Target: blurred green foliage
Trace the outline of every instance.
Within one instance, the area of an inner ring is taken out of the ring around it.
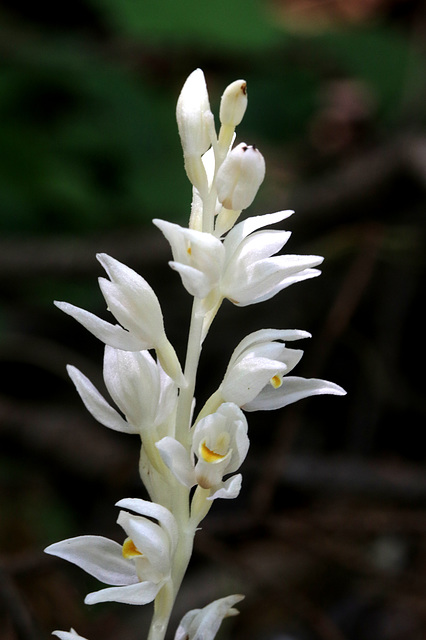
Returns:
[[[378,105],[379,127],[397,121],[407,96],[407,75],[415,87],[425,68],[404,31],[385,23],[330,30],[316,35],[296,34],[282,26],[268,4],[255,0],[217,0],[203,4],[194,0],[144,2],[133,0],[89,0],[78,5],[81,13],[53,24],[56,15],[29,13],[18,4],[3,8],[2,62],[0,69],[0,230],[4,233],[48,234],[52,232],[83,233],[144,224],[157,215],[177,220],[187,218],[190,190],[183,171],[173,109],[182,82],[194,66],[203,66],[212,81],[212,102],[216,102],[224,86],[237,75],[248,79],[251,98],[243,129],[277,148],[303,140],[324,82],[334,78],[357,78],[371,87]]]

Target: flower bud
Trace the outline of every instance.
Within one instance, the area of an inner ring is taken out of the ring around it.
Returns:
[[[236,80],[227,87],[224,92],[221,99],[219,118],[222,125],[236,127],[241,121],[244,115],[247,105],[247,83],[243,80]]]
[[[176,114],[178,127],[184,153],[185,156],[200,156],[206,152],[211,144],[209,132],[209,118],[211,114],[207,89],[204,75],[201,69],[196,69],[188,77],[181,91],[177,104]]]
[[[226,209],[230,209],[236,211],[240,211],[248,207],[252,202],[265,176],[265,162],[261,153],[257,150],[255,146],[249,146],[242,142],[229,153],[220,167],[216,178],[216,182],[218,199]]]

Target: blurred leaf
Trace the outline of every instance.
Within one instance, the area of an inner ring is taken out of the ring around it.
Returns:
[[[262,2],[257,0],[212,0],[203,3],[198,0],[156,0],[156,2],[135,0],[91,0],[92,4],[104,15],[106,21],[111,28],[150,44],[165,44],[170,45],[178,43],[189,46],[200,45],[203,49],[224,47],[230,50],[237,49],[252,50],[266,47],[276,42],[280,36],[273,24],[273,17],[267,13]]]
[[[127,69],[87,53],[73,51],[67,43],[53,39],[21,49],[13,66],[1,75],[2,92],[0,100],[0,142],[3,152],[0,180],[2,211],[0,223],[3,230],[18,231],[24,227],[29,231],[48,231],[90,229],[145,222],[155,216],[186,215],[189,188],[183,173],[175,172],[182,164],[173,106],[175,98],[172,92],[155,87]]]
[[[375,92],[380,102],[382,107],[393,112],[400,107],[410,83],[414,82],[418,90],[417,80],[425,84],[425,63],[419,51],[414,48],[413,44],[403,32],[390,27],[382,26],[371,27],[353,28],[332,31],[319,36],[314,39],[322,56],[330,56],[334,63],[335,71],[365,80]]]

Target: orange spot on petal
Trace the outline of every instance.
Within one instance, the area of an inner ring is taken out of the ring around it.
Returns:
[[[123,543],[122,552],[123,557],[129,559],[135,557],[142,556],[143,554],[138,550],[133,541],[131,538],[127,538]]]
[[[280,387],[282,384],[282,379],[279,375],[275,375],[271,378],[270,382],[272,386],[276,389]]]
[[[201,448],[201,455],[204,460],[209,463],[213,463],[223,459],[226,456],[217,453],[210,449],[204,444],[206,443],[202,443]]]

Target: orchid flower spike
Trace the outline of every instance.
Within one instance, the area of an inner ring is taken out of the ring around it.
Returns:
[[[311,336],[306,331],[269,329],[257,330],[243,339],[234,350],[220,384],[194,419],[197,373],[204,339],[224,299],[240,307],[267,301],[288,286],[318,276],[322,256],[281,254],[292,233],[268,227],[286,220],[294,212],[284,211],[251,217],[237,223],[239,215],[251,204],[265,176],[265,159],[254,145],[235,144],[235,131],[247,108],[247,86],[245,80],[237,80],[224,89],[219,110],[220,129],[217,136],[204,74],[198,68],[188,76],[177,101],[176,116],[187,176],[192,184],[193,194],[189,227],[158,219],[153,220],[170,244],[172,256],[170,267],[178,273],[185,289],[194,298],[183,374],[176,352],[167,337],[160,302],[150,285],[136,272],[103,252],[96,256],[108,275],[98,282],[108,308],[118,323],[110,323],[65,301],[55,303],[105,344],[103,376],[110,403],[81,371],[69,365],[67,370],[87,410],[102,424],[111,429],[141,436],[139,475],[152,501],[127,498],[119,501],[118,523],[124,531],[122,544],[98,535],[82,535],[47,546],[46,553],[68,560],[108,586],[85,596],[86,604],[110,601],[138,605],[155,602],[148,640],[164,640],[177,594],[191,557],[195,533],[217,498],[232,499],[238,496],[242,485],[241,469],[250,447],[246,411],[278,409],[308,396],[322,394],[345,395],[343,388],[329,381],[292,376],[304,352],[287,344]],[[224,618],[238,614],[235,606],[244,596],[232,595],[188,612],[179,623],[174,640],[213,640]],[[86,640],[73,629],[53,632],[61,640]]]
[[[164,585],[169,582],[173,556],[177,545],[177,525],[174,517],[169,510],[158,504],[138,499],[122,499],[116,505],[133,511],[139,515],[132,515],[127,511],[120,511],[117,522],[121,525],[127,536],[122,545],[101,536],[80,536],[55,543],[46,548],[45,552],[72,562],[102,582],[113,586],[87,595],[85,599],[86,605],[109,601],[140,605],[153,601]],[[156,525],[149,517],[159,521]]]

